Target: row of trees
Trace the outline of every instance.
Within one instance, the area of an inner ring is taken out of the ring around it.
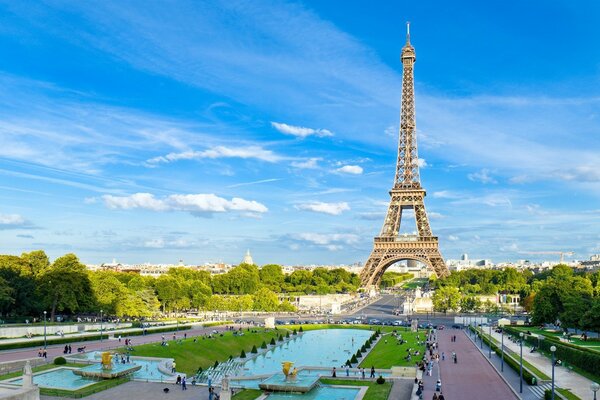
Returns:
[[[96,313],[101,309],[108,315],[138,317],[148,317],[160,311],[166,312],[189,310],[223,310],[246,311],[250,310],[273,311],[290,311],[295,308],[288,301],[280,302],[277,293],[312,293],[323,294],[356,291],[360,283],[359,277],[342,269],[329,270],[321,268],[310,271],[298,271],[286,276],[279,265],[267,265],[260,269],[255,265],[241,264],[224,274],[213,276],[208,272],[182,268],[174,268],[157,278],[128,273],[105,271],[88,271],[74,254],[67,254],[51,262],[43,251],[39,250],[17,256],[0,254],[0,313],[4,316],[36,316],[46,309],[53,321],[57,313],[70,314]]]
[[[521,271],[511,268],[500,270],[469,270],[451,273],[448,277],[432,281],[431,285],[437,289],[432,299],[434,307],[437,311],[445,312],[449,310],[467,312],[477,311],[492,312],[500,311],[497,305],[488,301],[482,302],[476,295],[493,295],[503,291],[510,298],[511,294],[520,296],[520,306],[532,314],[532,322],[536,324],[549,323],[559,324],[564,328],[586,329],[600,332],[600,272],[575,272],[573,268],[565,265],[557,265],[550,270],[534,275],[530,270]]]

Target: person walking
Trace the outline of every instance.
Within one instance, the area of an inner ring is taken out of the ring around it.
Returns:
[[[350,375],[350,370],[349,366],[346,366],[346,376],[349,377]]]
[[[440,393],[439,397],[438,395],[438,400],[445,400],[445,398],[443,394],[444,393]]]
[[[336,378],[336,367],[333,367],[332,372],[332,378]]]
[[[432,399],[433,400],[439,400],[439,398],[437,392],[434,392]]]
[[[370,376],[370,378],[375,378],[375,370],[374,366],[372,366]]]
[[[181,383],[182,387],[182,390],[187,390],[186,382],[186,378],[185,375],[182,379]]]
[[[360,369],[362,370],[361,371],[362,379],[365,379],[365,371],[364,367]]]
[[[445,354],[446,353],[442,352],[442,356],[440,357],[442,357],[442,361],[446,360],[445,359]]]
[[[72,350],[72,348],[70,344],[68,346],[68,354],[71,354]]]

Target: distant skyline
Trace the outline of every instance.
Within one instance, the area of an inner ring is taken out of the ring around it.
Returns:
[[[405,41],[405,21],[411,21],[411,42],[415,47],[416,112],[421,175],[430,221],[445,258],[458,259],[462,253],[495,261],[558,259],[528,252],[573,251],[577,260],[600,252],[600,28],[600,3],[549,1],[486,3],[472,1],[418,4],[399,2],[326,1],[102,2],[0,2],[0,254],[15,254],[41,248],[53,258],[72,251],[84,262],[169,263],[239,262],[248,247],[258,264],[348,264],[367,261],[374,237],[381,229],[395,172],[402,70],[398,55]]]

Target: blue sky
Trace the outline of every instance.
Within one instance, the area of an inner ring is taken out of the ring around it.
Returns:
[[[457,258],[465,251],[475,258],[502,260],[557,258],[526,254],[533,251],[571,250],[579,260],[600,252],[600,43],[600,6],[594,1],[460,2],[316,1],[312,2],[253,1],[175,2],[21,2],[1,1],[0,12],[0,252],[17,254],[42,247],[53,257],[75,251],[85,263],[98,263],[116,258],[125,262],[238,262],[249,247],[257,263],[349,263],[366,260],[383,221],[395,168],[401,80],[400,51],[405,39],[405,21],[411,20],[411,40],[418,54],[415,69],[418,138],[422,182],[428,193],[425,204],[445,258]]]

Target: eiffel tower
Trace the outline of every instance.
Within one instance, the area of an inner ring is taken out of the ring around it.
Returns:
[[[426,192],[421,186],[419,172],[416,133],[414,91],[414,65],[416,58],[414,47],[410,43],[410,27],[407,22],[407,41],[402,50],[401,57],[403,68],[401,110],[398,155],[394,185],[390,193],[391,198],[386,217],[380,235],[374,238],[374,247],[361,273],[362,286],[366,288],[377,288],[383,274],[388,267],[400,260],[413,260],[422,262],[433,269],[438,277],[445,276],[449,273],[438,247],[438,238],[432,234],[424,203]],[[417,235],[404,235],[399,233],[403,210],[414,210],[417,230]]]

